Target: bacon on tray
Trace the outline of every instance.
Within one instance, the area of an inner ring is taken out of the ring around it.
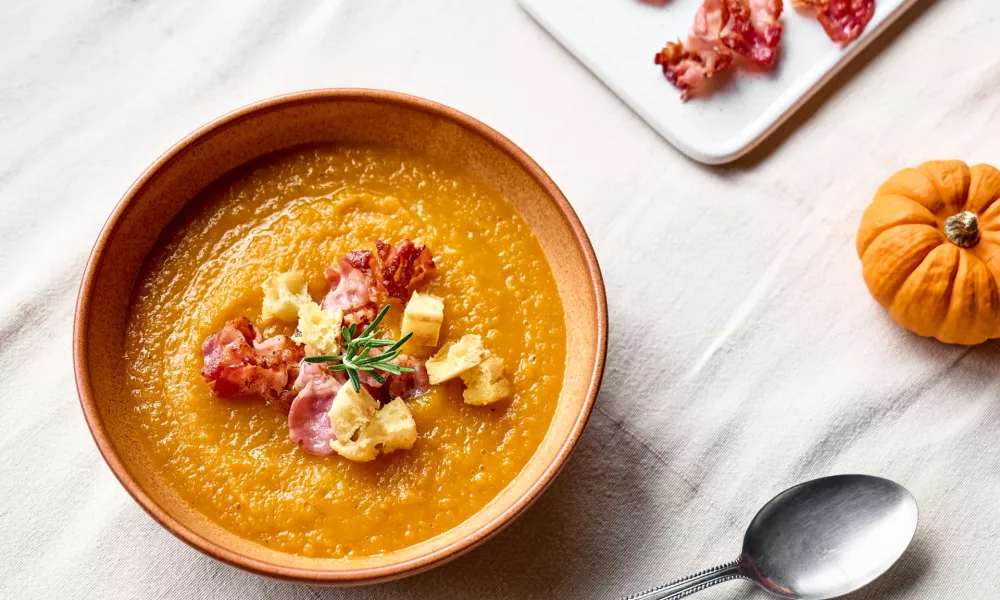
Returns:
[[[728,67],[733,61],[733,54],[742,56],[763,67],[770,67],[775,61],[782,32],[780,17],[783,7],[782,0],[705,0],[696,13],[691,31],[686,41],[669,42],[655,57],[655,63],[660,66],[668,80],[679,89],[684,100],[701,88],[717,73]]]
[[[277,402],[288,384],[294,380],[298,372],[298,363],[304,357],[303,348],[286,336],[277,336],[263,341],[250,320],[243,316],[227,322],[221,330],[209,336],[202,345],[204,364],[201,373],[215,397],[225,398],[259,394],[272,402]]]
[[[841,44],[846,44],[858,38],[872,18],[875,10],[875,0],[791,0],[796,7],[814,11],[817,19],[823,27],[830,39]]]
[[[732,64],[734,55],[742,56],[767,69],[774,64],[782,35],[782,25],[780,18],[783,8],[782,0],[704,0],[695,15],[691,32],[685,41],[668,42],[654,59],[670,82],[681,91],[681,99],[685,100],[704,87],[712,77]],[[791,0],[796,8],[812,11],[830,39],[841,44],[846,44],[858,38],[874,15],[876,0]],[[662,5],[666,3],[642,0],[647,4]]]
[[[681,98],[686,101],[692,92],[701,89],[714,74],[726,68],[732,61],[732,54],[726,50],[717,48],[713,43],[705,43],[692,35],[685,44],[680,42],[670,42],[655,56],[655,63],[661,66],[668,81],[681,91]]]
[[[777,55],[777,48],[780,42],[782,34],[782,25],[779,19],[783,9],[783,0],[749,0],[747,7],[749,11],[748,15],[751,31],[743,36],[743,44],[747,48],[747,52],[740,52],[764,67],[772,65]]]

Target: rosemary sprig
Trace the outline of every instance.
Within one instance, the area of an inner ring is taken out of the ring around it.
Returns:
[[[356,324],[342,327],[342,335],[347,344],[342,355],[307,356],[304,361],[312,363],[333,363],[328,368],[335,371],[345,371],[356,392],[361,392],[359,372],[368,372],[380,384],[385,383],[385,378],[378,371],[398,375],[402,373],[414,372],[413,368],[399,366],[392,361],[402,353],[401,347],[412,336],[412,332],[407,334],[397,341],[376,338],[376,328],[390,308],[387,304],[369,325],[356,337]],[[382,354],[370,355],[373,348],[387,348]]]

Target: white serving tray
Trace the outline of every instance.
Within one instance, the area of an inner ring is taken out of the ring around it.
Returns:
[[[648,6],[636,0],[518,0],[531,15],[672,145],[693,159],[707,164],[721,164],[737,159],[759,144],[852,58],[917,0],[876,0],[876,13],[859,39],[845,49],[830,40],[816,19],[795,11],[786,0],[782,18],[785,27],[778,61],[772,73],[754,73],[738,70],[711,95],[682,102],[678,91],[668,82],[652,59],[668,40],[686,37],[701,0],[672,0],[662,7]]]

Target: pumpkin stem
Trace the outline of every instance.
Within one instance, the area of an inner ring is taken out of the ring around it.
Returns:
[[[964,211],[946,219],[944,227],[946,236],[950,242],[960,247],[967,248],[975,245],[980,240],[978,217],[974,212]]]

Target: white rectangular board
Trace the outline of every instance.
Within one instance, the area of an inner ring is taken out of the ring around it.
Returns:
[[[711,94],[681,102],[679,91],[670,84],[652,59],[667,41],[686,37],[702,0],[672,0],[662,7],[646,5],[636,0],[518,0],[531,15],[664,138],[692,159],[711,165],[734,161],[760,143],[854,56],[917,0],[876,0],[876,12],[861,37],[845,49],[830,40],[816,19],[795,10],[787,0],[782,17],[784,28],[778,59],[772,72],[737,71]]]

